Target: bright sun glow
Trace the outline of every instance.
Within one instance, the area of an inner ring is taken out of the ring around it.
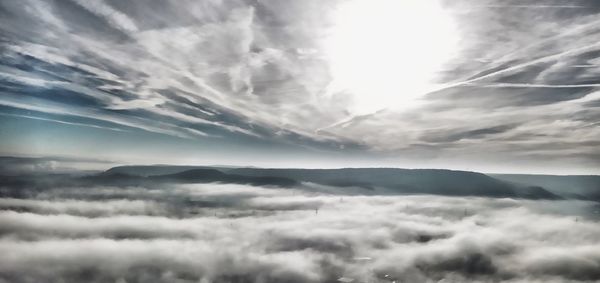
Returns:
[[[326,44],[333,76],[332,89],[336,91],[346,91],[353,96],[355,114],[364,114],[384,108],[406,107],[412,105],[418,97],[426,93],[433,85],[432,81],[445,62],[451,58],[456,50],[457,36],[453,20],[435,0],[351,0],[342,4],[335,13],[335,26]]]

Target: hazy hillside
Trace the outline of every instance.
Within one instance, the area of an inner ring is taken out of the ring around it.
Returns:
[[[109,174],[118,173],[137,176],[145,176],[143,177],[158,175],[163,175],[179,173],[187,170],[198,169],[209,169],[212,167],[204,166],[183,166],[161,165],[149,165],[151,166],[142,165],[138,166],[134,165],[129,166],[119,166],[111,168],[104,173],[111,173]]]
[[[227,174],[215,169],[192,169],[172,174],[151,176],[147,177],[147,178],[154,181],[168,181],[184,183],[201,183],[216,182],[227,183],[246,184],[258,186],[268,186],[291,187],[299,184],[296,180],[289,178],[273,176],[247,176],[232,174]]]
[[[545,175],[532,175],[510,174],[493,174],[492,176],[498,179],[519,184],[540,186],[556,194],[570,198],[589,199],[600,201],[600,176],[588,175],[575,175],[567,176]]]
[[[502,198],[549,199],[557,199],[564,198],[600,201],[600,176],[567,176],[500,174],[484,174],[476,172],[435,169],[363,168],[321,169],[270,169],[249,167],[144,165],[142,166],[119,166],[111,168],[99,174],[88,174],[82,178],[82,174],[54,174],[42,172],[25,172],[16,175],[4,174],[0,183],[0,187],[42,188],[50,186],[78,186],[97,185],[130,186],[144,185],[160,187],[162,183],[217,183],[244,184],[256,186],[303,187],[310,189],[311,184],[331,187],[334,193],[349,194],[429,194],[451,196],[476,196]]]
[[[476,172],[435,169],[362,168],[326,169],[277,169],[212,167],[212,175],[220,175],[216,171],[229,177],[203,177],[209,167],[195,166],[160,166],[122,166],[109,169],[106,173],[145,176],[155,179],[152,175],[169,175],[169,177],[163,176],[157,179],[169,179],[181,182],[204,182],[213,181],[239,183],[258,184],[265,182],[269,184],[284,184],[289,185],[293,182],[306,182],[337,187],[355,187],[362,188],[365,192],[380,189],[396,194],[430,194],[454,196],[472,196],[505,197],[539,199],[555,199],[559,197],[539,186],[513,184]],[[247,178],[263,178],[261,179],[245,179]]]

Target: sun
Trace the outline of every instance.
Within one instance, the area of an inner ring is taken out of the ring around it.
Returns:
[[[457,33],[453,19],[436,0],[350,0],[342,3],[334,13],[334,26],[326,42],[326,52],[333,78],[330,89],[336,92],[345,92],[352,96],[353,105],[351,110],[356,114],[368,113],[385,108],[403,108],[414,104],[417,99],[433,87],[436,75],[447,61],[454,56],[457,46]]]

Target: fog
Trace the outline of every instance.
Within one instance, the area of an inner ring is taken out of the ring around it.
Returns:
[[[547,201],[418,195],[404,196],[343,196],[326,193],[334,188],[318,190],[281,189],[225,184],[194,184],[190,185],[166,185],[162,188],[96,186],[84,188],[60,187],[22,192],[28,198],[11,198],[5,190],[0,199],[0,282],[395,282],[594,282],[600,280],[600,227],[598,220],[600,206],[593,202],[566,200]]]

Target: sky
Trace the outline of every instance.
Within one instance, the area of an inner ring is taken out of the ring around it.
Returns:
[[[58,157],[68,160],[111,162],[122,164],[171,164],[248,165],[268,167],[359,167],[447,168],[488,172],[571,174],[600,174],[600,18],[598,1],[563,1],[387,0],[227,1],[15,0],[0,1],[0,154],[7,156]]]

